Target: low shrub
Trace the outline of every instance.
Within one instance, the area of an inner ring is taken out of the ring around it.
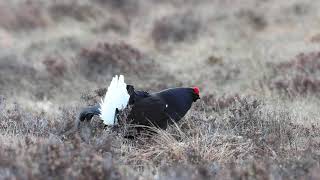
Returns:
[[[201,23],[192,13],[188,12],[187,13],[181,14],[176,14],[164,17],[156,21],[155,21],[151,35],[152,38],[157,45],[160,45],[164,43],[173,42],[177,42],[177,43],[195,39],[201,27]]]
[[[317,95],[320,89],[320,81],[319,77],[320,73],[320,52],[312,52],[310,53],[302,53],[298,55],[293,59],[287,62],[277,64],[273,64],[269,65],[273,68],[273,75],[266,80],[268,85],[272,90],[276,90],[286,94],[290,96],[290,97],[294,97],[298,95],[306,95],[308,94]]]

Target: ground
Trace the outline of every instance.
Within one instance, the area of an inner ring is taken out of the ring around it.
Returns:
[[[0,179],[209,179],[320,179],[320,139],[319,111],[320,99],[320,13],[320,1],[308,0],[303,1],[251,0],[240,1],[222,0],[177,0],[173,1],[163,0],[83,0],[53,1],[23,0],[7,1],[1,0],[0,6]],[[199,86],[201,98],[181,121],[165,131],[158,130],[156,135],[144,135],[133,140],[122,138],[127,128],[104,128],[98,116],[91,122],[78,122],[78,116],[81,108],[95,104],[102,98],[111,79],[115,74],[124,74],[126,83],[133,84],[135,88],[152,92],[171,87],[186,86]]]

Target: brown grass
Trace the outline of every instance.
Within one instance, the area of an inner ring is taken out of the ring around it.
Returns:
[[[77,1],[68,1],[70,2],[66,2],[58,3],[54,4],[49,7],[49,11],[52,18],[56,21],[60,21],[66,18],[71,18],[81,22],[90,20],[95,19],[98,17],[102,15],[102,14],[99,9],[96,8],[87,4],[81,4]]]
[[[178,42],[176,43],[183,42],[188,40],[192,40],[197,37],[198,32],[200,31],[201,25],[200,21],[190,12],[187,12],[183,14],[174,14],[170,16],[164,17],[158,20],[154,23],[154,25],[153,29],[151,33],[152,38],[156,44],[156,45],[160,45],[164,43],[173,42]]]
[[[143,55],[140,51],[134,48],[127,44],[123,43],[117,44],[99,43],[96,47],[88,49],[83,49],[80,55],[81,62],[80,62],[83,73],[84,72],[88,71],[86,75],[92,74],[92,72],[101,73],[110,73],[111,70],[114,73],[126,72],[129,73],[134,73],[138,74],[140,71],[144,72],[151,68],[152,68],[152,60]]]
[[[56,58],[58,57],[49,56],[44,59],[42,63],[45,65],[46,69],[51,76],[54,77],[59,77],[63,76],[66,71],[66,67],[65,60],[62,58],[60,57]]]
[[[189,0],[163,1],[97,0],[93,1],[75,0],[63,2],[43,2],[14,0],[0,3],[0,59],[0,179],[209,179],[319,179],[319,149],[320,145],[319,104],[319,54],[317,45],[319,1],[278,1],[274,0],[262,1],[254,0],[244,3],[236,1],[199,1]],[[136,89],[153,92],[172,87],[199,85],[201,98],[181,121],[164,131],[151,127],[152,133],[143,132],[134,139],[125,138],[135,132],[127,121],[125,112],[121,117],[125,122],[119,127],[105,127],[98,116],[90,122],[78,122],[80,108],[98,103],[105,93],[109,82],[115,74],[124,74],[127,83],[134,85]]]
[[[0,26],[9,30],[30,30],[34,28],[43,28],[47,27],[50,23],[50,19],[48,15],[44,12],[41,6],[35,3],[30,2],[28,3],[21,3],[15,8],[10,7],[10,6],[5,3],[1,3],[0,6],[1,11],[0,16]]]
[[[293,59],[287,62],[285,62],[275,65],[274,70],[273,76],[270,81],[270,85],[271,89],[274,89],[286,93],[290,96],[304,95],[309,94],[318,94],[320,87],[320,81],[318,77],[320,70],[320,52],[312,52],[307,54],[303,53],[298,55]]]
[[[109,128],[104,130],[99,119],[89,122],[78,123],[77,119],[78,111],[71,109],[65,109],[61,116],[48,119],[42,114],[37,115],[28,113],[16,105],[12,108],[1,109],[1,132],[5,143],[11,138],[24,137],[25,141],[12,139],[15,143],[2,146],[2,162],[5,162],[6,177],[53,178],[89,178],[96,177],[121,178],[136,176],[134,169],[151,176],[147,167],[152,167],[157,169],[155,173],[160,175],[164,178],[190,177],[190,179],[223,177],[227,175],[231,178],[237,177],[248,178],[275,177],[278,173],[283,177],[295,178],[300,177],[309,177],[309,172],[300,168],[317,168],[317,161],[311,160],[306,154],[315,155],[311,159],[318,158],[314,152],[318,146],[317,138],[319,134],[318,124],[308,128],[292,124],[290,113],[279,110],[269,108],[260,100],[253,98],[238,98],[225,110],[218,115],[206,109],[214,109],[209,105],[196,111],[192,110],[182,123],[172,126],[166,131],[154,129],[158,134],[152,135],[142,135],[134,141],[125,139],[126,131],[115,131]],[[123,165],[129,166],[129,172],[125,173]],[[18,156],[11,156],[6,153],[12,153],[21,154]],[[18,173],[13,173],[15,168],[19,170]],[[287,162],[291,165],[286,167]]]

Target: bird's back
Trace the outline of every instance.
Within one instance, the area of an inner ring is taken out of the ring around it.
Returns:
[[[163,90],[163,91],[156,93],[153,94],[153,96],[156,96],[160,98],[166,103],[167,108],[167,113],[169,114],[170,118],[175,119],[173,120],[178,121],[185,116],[185,115],[191,107],[191,106],[193,102],[192,96],[189,94],[193,92],[191,88],[173,88],[171,89]]]

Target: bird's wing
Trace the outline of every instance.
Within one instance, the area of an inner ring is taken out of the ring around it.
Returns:
[[[133,120],[133,124],[145,125],[148,126],[153,125],[159,127],[163,129],[166,129],[167,125],[170,120],[170,118],[167,113],[166,108],[167,110],[167,105],[164,101],[157,97],[153,96],[149,96],[149,97],[144,98],[134,104],[130,113],[129,118]]]
[[[148,92],[142,91],[134,91],[132,92],[131,92],[129,100],[129,103],[128,104],[130,105],[134,104],[142,99],[149,97],[150,97],[150,94]]]

